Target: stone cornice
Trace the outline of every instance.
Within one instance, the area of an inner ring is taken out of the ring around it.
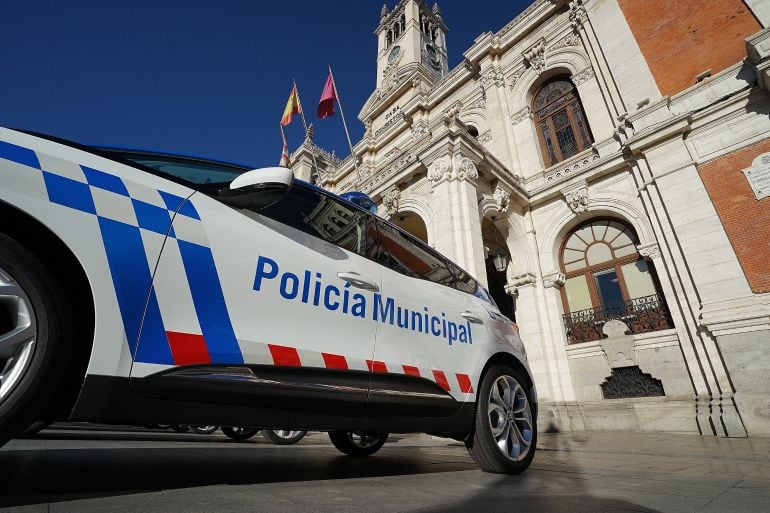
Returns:
[[[673,138],[681,135],[689,131],[691,126],[691,115],[688,113],[673,117],[659,124],[651,126],[636,134],[626,142],[625,146],[636,155],[640,154],[647,150]]]
[[[481,34],[474,43],[463,55],[471,63],[478,62],[488,55],[500,55],[508,50],[522,39],[529,35],[532,31],[541,26],[543,21],[557,12],[562,6],[566,4],[568,0],[536,0],[531,5],[495,34],[488,32]]]

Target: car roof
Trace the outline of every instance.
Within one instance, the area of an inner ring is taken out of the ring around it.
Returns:
[[[96,152],[109,159],[109,152],[121,153],[130,153],[141,155],[187,159],[230,166],[246,171],[258,168],[240,163],[234,163],[216,159],[175,153],[163,151],[139,149],[113,146],[82,144],[55,136],[28,130],[14,128],[14,130],[62,144],[80,149],[87,152]],[[414,239],[432,250],[437,251],[407,231],[390,221],[374,214],[357,204],[335,193],[321,187],[294,177],[295,182],[341,201],[350,206],[369,215],[374,215],[381,222]],[[436,252],[444,259],[451,261],[448,257],[439,252]],[[457,263],[452,262],[456,267],[463,269]],[[483,286],[473,277],[479,287]]]

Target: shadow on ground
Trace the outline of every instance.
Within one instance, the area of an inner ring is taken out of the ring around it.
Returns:
[[[362,494],[361,481],[347,482],[343,481],[371,477],[414,476],[413,485],[425,498],[420,486],[435,487],[435,499],[419,506],[407,504],[405,510],[418,508],[422,512],[507,511],[594,513],[605,511],[654,512],[625,501],[591,496],[585,479],[564,476],[554,478],[553,474],[532,469],[520,476],[493,476],[481,473],[462,447],[400,447],[396,444],[388,446],[376,456],[362,459],[341,456],[331,447],[316,446],[275,447],[203,443],[194,447],[132,448],[98,448],[98,440],[93,448],[82,448],[0,451],[0,466],[3,470],[3,478],[0,482],[0,506],[19,506],[85,499],[115,497],[148,492],[220,485],[250,485],[305,482],[300,488],[314,487],[313,482],[323,480],[340,480],[335,485],[339,493],[355,496]],[[570,453],[564,453],[565,467],[574,466],[567,460]],[[448,487],[454,492],[443,495],[440,487]],[[409,490],[404,490],[404,501],[408,503]],[[77,434],[73,437],[80,441],[85,435]],[[68,435],[56,435],[57,441]],[[429,477],[441,474],[439,480]],[[365,486],[378,486],[376,481]]]

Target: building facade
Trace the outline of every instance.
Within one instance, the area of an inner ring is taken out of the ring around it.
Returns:
[[[464,53],[464,63],[450,70],[447,63],[448,30],[438,5],[428,6],[421,0],[402,0],[391,10],[383,5],[378,26],[377,86],[358,115],[367,130],[347,160],[322,151],[308,139],[292,156],[295,174],[337,192],[363,190],[380,205],[380,214],[431,244],[486,284],[501,307],[519,325],[539,392],[541,429],[576,430],[607,429],[691,432],[723,436],[770,435],[770,28],[770,0],[646,0],[538,0],[496,33],[482,33]],[[312,166],[311,150],[316,153],[318,168]]]

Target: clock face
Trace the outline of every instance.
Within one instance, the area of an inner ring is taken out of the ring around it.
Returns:
[[[440,57],[438,52],[436,48],[431,44],[426,44],[425,49],[428,55],[431,64],[434,68],[438,69],[440,66]]]
[[[393,47],[389,54],[388,58],[388,62],[391,63],[396,60],[400,53],[400,45],[399,47],[398,45]]]

